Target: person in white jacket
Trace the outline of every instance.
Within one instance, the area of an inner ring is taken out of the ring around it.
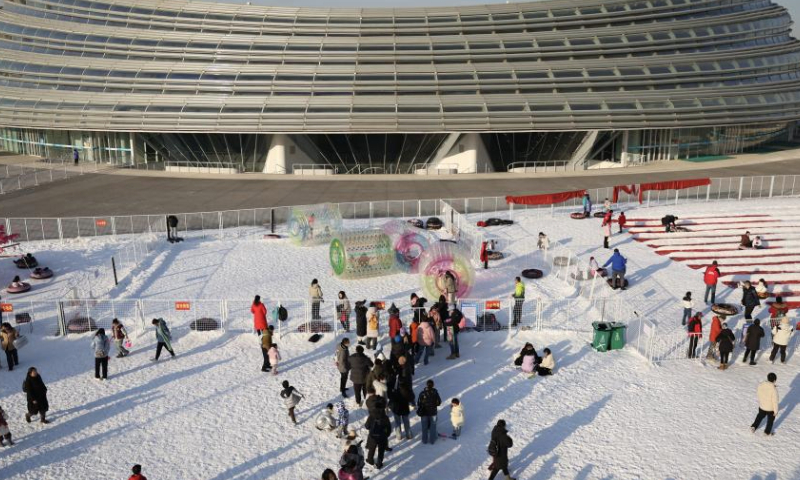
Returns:
[[[548,347],[543,350],[544,355],[539,364],[534,367],[534,372],[532,376],[538,375],[541,376],[545,376],[552,375],[553,371],[555,367],[555,362],[551,351]]]
[[[366,348],[369,349],[376,350],[378,343],[380,319],[378,311],[375,306],[370,306],[367,313],[367,325]]]
[[[453,427],[453,434],[450,436],[454,439],[456,439],[461,435],[461,430],[465,422],[463,408],[459,399],[454,397],[451,401],[451,410],[450,415],[451,423]]]
[[[692,317],[693,301],[691,292],[686,292],[685,296],[683,297],[681,301],[683,309],[682,324],[684,327],[691,317]]]
[[[786,349],[792,334],[794,330],[789,321],[788,317],[782,317],[780,324],[779,324],[772,328],[773,347],[769,359],[773,364],[778,353],[780,351],[781,364],[785,363],[786,359]]]
[[[778,402],[779,404],[777,389],[775,384],[777,377],[775,373],[769,373],[767,377],[767,381],[760,383],[757,389],[757,395],[759,406],[758,413],[751,427],[751,432],[755,432],[759,427],[764,418],[768,418],[764,434],[771,437],[774,433],[772,431],[774,421],[778,413]]]
[[[315,423],[315,427],[319,430],[323,431],[327,430],[329,431],[334,430],[337,426],[337,422],[333,414],[333,404],[329,403],[320,413],[317,417]]]

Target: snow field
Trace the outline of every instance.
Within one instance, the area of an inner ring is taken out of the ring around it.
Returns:
[[[419,444],[419,419],[412,413],[413,440],[398,443],[392,438],[383,471],[366,473],[374,479],[479,479],[487,477],[486,446],[492,426],[501,417],[507,421],[515,445],[510,452],[512,474],[520,479],[579,479],[800,478],[800,464],[794,448],[800,435],[797,405],[800,400],[800,371],[793,356],[785,366],[769,366],[763,349],[754,368],[737,362],[723,373],[712,362],[673,361],[654,368],[630,350],[599,354],[588,348],[586,334],[567,331],[467,333],[459,337],[461,359],[446,362],[446,344],[415,376],[416,394],[428,378],[434,378],[443,401],[438,420],[439,432],[450,433],[448,400],[457,396],[463,403],[467,422],[460,440],[440,439],[433,447]],[[317,479],[324,468],[336,466],[340,442],[313,427],[314,417],[324,405],[340,398],[333,354],[338,339],[327,333],[319,344],[307,343],[307,334],[290,334],[277,339],[284,360],[275,376],[260,372],[261,356],[257,337],[247,333],[249,314],[237,314],[227,333],[197,333],[167,316],[175,334],[176,359],[150,363],[155,344],[151,331],[134,337],[134,353],[126,359],[111,359],[108,382],[95,382],[89,334],[50,339],[38,325],[20,356],[21,366],[13,372],[0,371],[0,397],[18,446],[0,450],[3,479],[125,478],[132,463],[141,463],[150,479]],[[250,300],[257,292],[265,298],[305,298],[311,277],[319,279],[327,299],[322,314],[332,316],[335,293],[344,289],[351,299],[386,299],[405,307],[411,292],[420,292],[418,277],[402,274],[359,281],[340,281],[331,276],[326,247],[296,248],[285,241],[189,239],[177,245],[164,244],[111,292],[112,297],[178,300],[205,298]],[[479,272],[472,298],[509,298],[515,277],[524,268],[549,269],[534,248],[540,230],[587,261],[591,254],[602,264],[611,252],[603,249],[600,219],[538,218],[532,212],[514,211],[515,225],[485,229],[501,240],[506,258]],[[667,332],[680,332],[680,298],[687,289],[702,300],[702,272],[677,259],[690,253],[661,255],[629,234],[614,234],[611,244],[629,258],[630,289],[610,294],[642,307],[642,313]],[[55,244],[28,245],[28,249],[57,272],[50,286],[33,289],[24,300],[51,300],[73,276],[101,267],[115,243],[108,238]],[[785,219],[795,208],[791,199],[656,207],[626,212],[629,218],[640,217],[655,221],[668,212],[681,217],[762,214]],[[755,387],[771,371],[777,372],[781,405],[774,439],[748,432],[756,410]],[[25,424],[25,400],[20,388],[26,368],[37,365],[49,388],[52,425]],[[529,379],[511,367],[511,359],[526,341],[553,350],[558,369],[553,377]],[[527,281],[528,297],[564,302],[575,290],[548,276],[539,281]],[[298,407],[298,427],[291,426],[278,393],[285,378],[308,397]],[[574,330],[584,330],[599,315],[580,302],[571,313]],[[352,394],[348,400],[353,428],[363,425],[367,411],[354,409]],[[740,292],[718,286],[718,301],[738,303]],[[507,214],[469,215],[474,219]],[[777,250],[761,250],[749,255],[769,254]],[[741,315],[728,322],[739,327]]]

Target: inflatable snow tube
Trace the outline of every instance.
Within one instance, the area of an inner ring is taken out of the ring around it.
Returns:
[[[593,215],[594,218],[602,218],[605,216],[605,212],[597,211],[599,212],[595,212]]]
[[[576,262],[575,258],[568,257],[562,256],[558,256],[553,259],[553,265],[556,266],[567,266],[574,265]]]
[[[734,305],[725,303],[719,303],[717,304],[713,304],[711,308],[712,312],[717,314],[729,316],[736,315],[738,312],[738,307]]]
[[[498,251],[487,251],[487,258],[490,260],[499,260],[504,258],[504,254],[502,252]]]
[[[216,320],[211,318],[203,317],[195,320],[191,322],[189,326],[192,331],[211,331],[220,329],[220,323]]]
[[[476,226],[481,227],[485,227],[487,226],[485,221],[478,221],[476,224]]]
[[[429,230],[438,230],[442,228],[443,224],[442,220],[437,217],[431,217],[427,219],[426,225],[426,229]]]
[[[38,262],[35,258],[32,260],[28,260],[24,257],[13,261],[17,268],[23,269],[34,268],[38,266]]]
[[[629,282],[627,278],[626,277],[623,281],[623,288],[627,288],[629,286]],[[607,281],[608,285],[612,287],[614,286],[611,278],[608,278]]]
[[[410,225],[417,228],[424,229],[425,226],[423,221],[420,219],[410,219],[406,222]]]
[[[570,218],[575,219],[583,219],[587,218],[587,217],[584,212],[574,212],[570,214]]]
[[[512,220],[508,220],[497,218],[489,218],[484,222],[486,227],[493,226],[498,226],[511,225],[514,223]]]
[[[758,298],[761,299],[765,299],[769,298],[769,293],[767,292],[763,292],[765,293],[757,293]]]
[[[288,220],[288,230],[290,239],[297,245],[304,246],[318,245],[329,243],[342,229],[342,218],[338,208],[330,204],[294,207]]]
[[[319,320],[312,320],[314,321],[309,321],[307,325],[305,324],[300,325],[297,329],[298,332],[303,333],[325,333],[332,332],[332,328],[330,324],[324,322]]]
[[[422,231],[416,231],[410,230],[397,236],[394,240],[393,247],[395,254],[395,262],[398,269],[407,273],[417,273],[419,270],[419,265],[422,254],[431,247],[431,238]]]
[[[18,282],[17,286],[10,285],[6,287],[6,292],[10,294],[17,294],[26,292],[31,290],[31,284],[24,282]]]
[[[338,277],[348,279],[368,278],[390,274],[395,272],[395,254],[390,237],[381,230],[374,229],[342,232],[331,241],[329,249],[329,260],[334,273]]]
[[[422,287],[428,297],[436,299],[445,294],[444,282],[445,274],[450,271],[456,278],[456,297],[461,298],[467,298],[473,287],[475,279],[475,271],[470,259],[469,252],[456,244],[442,242],[433,245],[421,255],[419,266],[420,276]]]
[[[526,269],[521,272],[521,276],[525,278],[532,279],[537,279],[542,278],[543,274],[543,271],[538,269]]]
[[[53,277],[53,271],[47,267],[37,267],[30,273],[30,278],[35,279],[45,279]]]
[[[97,329],[96,323],[93,318],[82,316],[78,316],[73,318],[67,322],[67,333],[84,333],[93,331]]]

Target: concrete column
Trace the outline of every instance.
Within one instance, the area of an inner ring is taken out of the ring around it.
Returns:
[[[432,162],[429,168],[429,173],[434,174],[437,170],[437,166],[444,173],[449,170],[455,170],[459,173],[476,173],[493,172],[493,168],[487,151],[479,134],[475,133],[468,133],[460,136],[447,154],[437,161]]]
[[[288,139],[285,134],[273,134],[272,142],[268,151],[263,173],[283,174],[288,173],[286,170],[286,143]]]

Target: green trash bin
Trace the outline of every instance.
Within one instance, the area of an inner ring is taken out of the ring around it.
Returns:
[[[626,330],[627,326],[625,324],[617,322],[612,322],[610,325],[611,330],[610,341],[610,350],[618,350],[623,349],[625,345],[626,336]]]
[[[594,334],[592,344],[593,349],[599,352],[604,352],[609,350],[612,334],[612,330],[609,323],[605,322],[593,322],[592,327],[593,325]]]

